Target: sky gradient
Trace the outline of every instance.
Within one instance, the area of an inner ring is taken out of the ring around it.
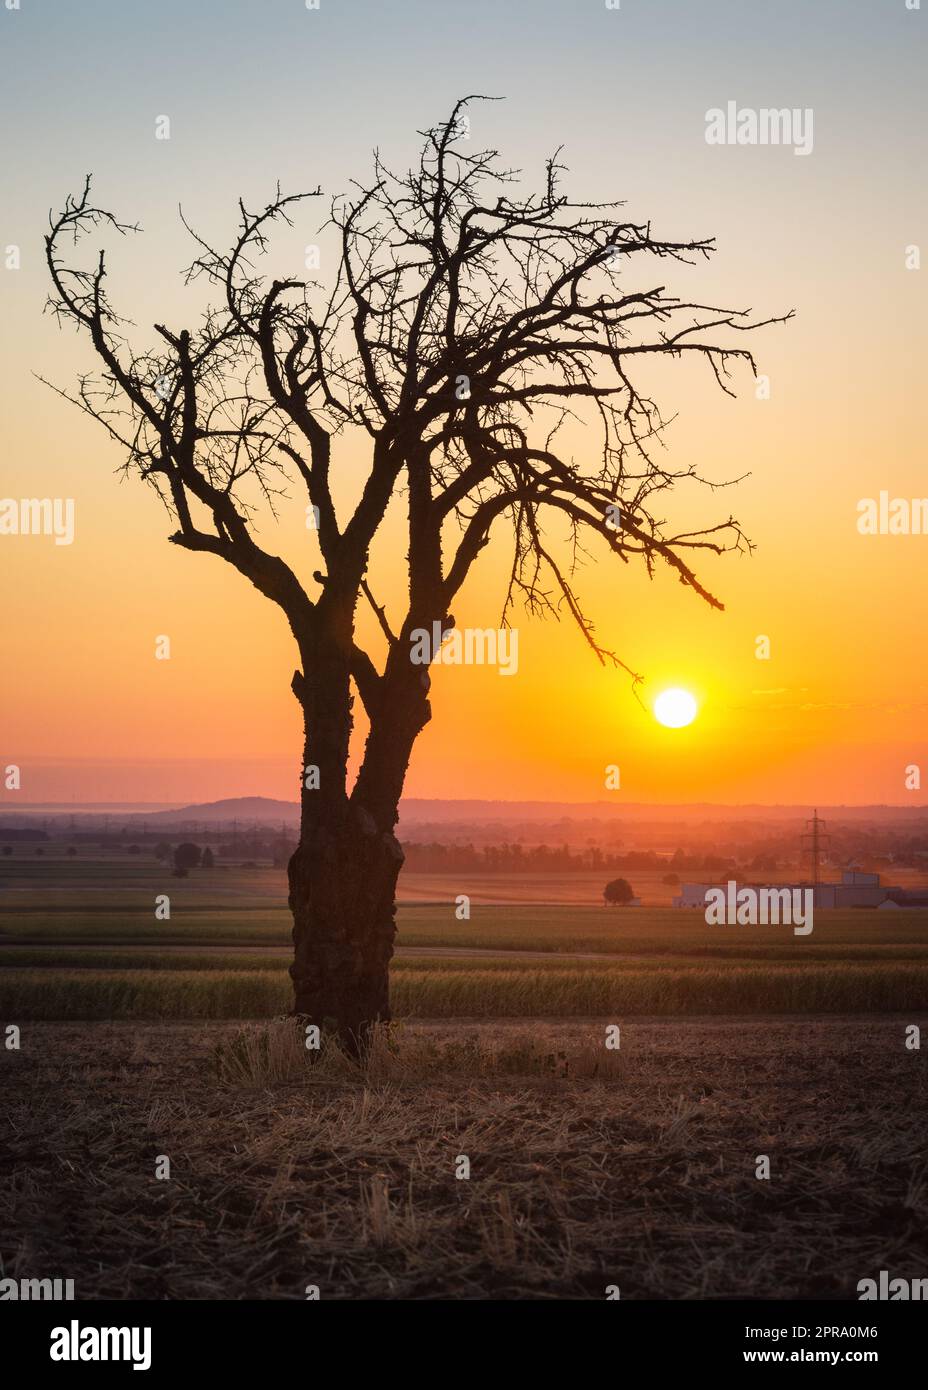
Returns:
[[[0,271],[3,316],[1,497],[74,497],[76,541],[60,548],[47,537],[0,537],[4,606],[0,762],[23,768],[23,789],[0,800],[173,801],[251,794],[296,797],[301,733],[298,707],[288,687],[296,656],[282,615],[222,562],[168,545],[170,523],[147,488],[117,474],[121,456],[100,430],[35,380],[38,373],[66,388],[94,365],[89,347],[41,312],[47,290],[41,243],[49,212],[92,171],[98,199],[145,230],[113,255],[110,294],[144,344],[156,318],[179,328],[200,297],[184,290],[179,272],[192,258],[176,209],[220,241],[233,232],[238,196],[253,204],[320,184],[328,197],[367,177],[374,146],[396,167],[416,158],[417,134],[470,91],[507,98],[472,109],[472,142],[495,147],[532,182],[559,145],[577,198],[624,198],[629,216],[669,238],[717,237],[718,252],[707,269],[666,271],[669,289],[765,316],[796,309],[791,323],[763,330],[751,343],[771,396],[758,401],[749,373],[737,378],[738,400],[725,398],[704,366],[676,362],[660,379],[669,462],[739,486],[713,493],[689,483],[667,508],[691,530],[736,515],[758,549],[699,565],[699,576],[727,606],[718,614],[663,572],[653,581],[596,550],[577,582],[600,639],[644,677],[639,705],[623,672],[600,668],[572,626],[517,617],[520,672],[505,680],[492,668],[455,667],[433,672],[433,721],[418,743],[406,788],[410,796],[593,799],[605,795],[605,766],[617,763],[628,801],[923,803],[925,792],[905,789],[905,767],[920,764],[928,786],[928,650],[924,637],[928,535],[860,536],[856,508],[863,497],[925,497],[925,271],[906,270],[905,248],[926,238],[924,83],[927,14],[896,3],[688,3],[556,4],[546,0],[426,4],[281,0],[264,3],[23,3],[20,11],[0,10],[0,82],[5,139],[1,247],[21,247],[21,269]],[[787,148],[707,146],[704,112],[727,103],[814,109],[814,151],[802,159]],[[509,554],[504,529],[454,608],[459,626],[497,626]],[[374,591],[398,607],[403,539],[396,514],[373,551]],[[312,572],[298,493],[278,526],[268,519],[258,539]],[[694,691],[701,713],[689,729],[663,730],[649,712],[654,694],[671,683]],[[315,203],[275,245],[275,265],[301,267],[326,208]],[[342,496],[350,497],[366,460],[356,440],[336,452]],[[155,635],[171,635],[172,660],[154,660]],[[171,140],[155,141],[157,116],[171,116]],[[770,637],[770,660],[755,658],[757,636]]]

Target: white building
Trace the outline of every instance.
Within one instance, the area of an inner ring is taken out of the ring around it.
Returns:
[[[881,886],[879,874],[866,872],[853,867],[842,871],[841,883],[820,883],[814,887],[813,903],[816,908],[874,908],[890,903],[903,908],[908,905],[907,898],[912,897],[912,906],[921,906],[921,895],[901,888]],[[712,887],[727,886],[722,884],[683,883],[679,894],[672,899],[673,908],[705,908],[705,893]],[[738,888],[749,887],[756,889],[807,889],[813,887],[809,882],[797,884],[737,884]]]

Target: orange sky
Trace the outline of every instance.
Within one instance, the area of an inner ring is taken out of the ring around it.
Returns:
[[[520,671],[510,680],[485,667],[434,670],[433,722],[419,742],[406,791],[415,796],[598,799],[608,763],[621,766],[621,797],[633,801],[922,802],[903,782],[907,764],[928,765],[928,648],[923,637],[928,536],[860,536],[855,525],[860,497],[924,495],[924,273],[905,270],[904,250],[925,226],[925,204],[890,75],[883,98],[858,111],[837,68],[794,92],[787,55],[739,48],[736,40],[704,72],[653,77],[660,99],[632,139],[622,117],[622,51],[611,54],[612,87],[585,90],[571,109],[554,109],[513,79],[506,107],[487,108],[485,135],[525,168],[563,141],[577,196],[625,196],[629,213],[667,236],[717,235],[720,251],[710,267],[666,283],[765,315],[796,308],[793,323],[763,331],[753,344],[772,399],[758,400],[745,374],[737,402],[720,395],[707,372],[684,363],[661,380],[661,405],[681,417],[668,434],[669,463],[723,479],[750,472],[738,488],[712,493],[688,485],[671,507],[692,528],[737,515],[758,551],[701,565],[700,576],[727,604],[715,613],[664,573],[653,582],[598,551],[578,584],[601,640],[645,676],[645,705],[667,683],[692,689],[702,708],[690,729],[663,730],[633,697],[627,676],[598,666],[572,626],[518,618]],[[442,114],[459,90],[501,89],[504,68],[470,36],[468,52],[414,99],[335,114],[324,142],[275,122],[273,171],[258,152],[274,113],[249,108],[248,120],[225,131],[209,106],[225,97],[209,75],[170,149],[154,151],[147,120],[167,99],[145,89],[115,129],[103,110],[75,108],[74,129],[38,109],[42,92],[33,92],[14,154],[13,197],[2,240],[24,245],[22,270],[0,273],[7,332],[0,377],[5,437],[0,497],[74,497],[76,542],[57,548],[48,538],[0,537],[4,608],[0,761],[23,767],[23,789],[1,800],[196,800],[228,795],[295,796],[300,747],[298,709],[288,687],[295,660],[283,617],[222,562],[168,545],[169,523],[146,488],[115,476],[120,456],[100,431],[37,383],[35,371],[66,385],[92,364],[87,348],[40,314],[45,293],[39,241],[48,207],[93,163],[101,196],[147,229],[115,258],[110,293],[142,330],[157,317],[182,327],[185,298],[176,271],[190,258],[177,226],[176,202],[210,230],[231,229],[238,192],[315,183],[334,189],[367,172],[369,147],[379,142],[398,165],[413,155],[412,131]],[[786,103],[815,100],[817,143],[812,157],[796,160],[788,150],[708,148],[702,140],[702,110],[731,96],[734,72]],[[503,589],[507,547],[495,545],[454,609],[459,625],[496,626]],[[395,612],[403,544],[394,519],[374,553],[375,591]],[[260,539],[312,572],[299,493],[279,529],[269,522]],[[362,475],[363,455],[351,440],[338,446],[337,471],[348,497]],[[315,236],[318,212],[285,236],[278,254],[293,261]],[[154,660],[155,635],[171,636],[172,660]],[[757,635],[770,636],[771,659],[755,659]]]

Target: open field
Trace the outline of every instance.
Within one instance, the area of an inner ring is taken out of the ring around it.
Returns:
[[[0,858],[0,904],[7,906],[39,902],[50,906],[77,907],[76,899],[96,894],[98,904],[113,896],[143,914],[149,911],[156,893],[170,893],[173,904],[192,909],[205,904],[265,907],[286,904],[287,880],[285,868],[218,860],[212,870],[196,869],[180,880],[149,855],[81,850],[76,858],[68,858],[61,843],[46,847],[42,857],[18,845],[10,857]],[[600,907],[603,887],[610,878],[626,876],[646,908],[669,908],[679,886],[665,883],[666,869],[605,869],[556,872],[489,872],[481,870],[437,873],[401,871],[398,891],[399,901],[409,904],[447,904],[452,910],[458,894],[466,894],[475,905],[517,906],[527,904]],[[913,888],[924,880],[924,873],[906,867],[884,869],[884,882]],[[794,882],[800,875],[795,865],[761,875],[765,883]],[[708,876],[688,871],[680,877],[701,881]]]
[[[853,954],[875,951],[883,958],[898,948],[928,958],[928,911],[818,910],[813,935],[798,941],[785,927],[708,928],[698,910],[673,911],[668,902],[675,889],[654,883],[661,875],[650,872],[631,875],[645,902],[642,908],[606,909],[600,895],[607,874],[586,871],[567,875],[474,874],[464,883],[459,875],[403,874],[400,885],[397,946],[575,952],[752,956],[810,959],[810,951],[837,946]],[[180,880],[148,857],[111,854],[92,858],[34,857],[21,852],[0,862],[0,946],[73,941],[161,946],[175,944],[289,946],[290,928],[285,870],[234,864],[194,871]],[[165,893],[171,900],[170,920],[155,919],[155,898]],[[470,920],[459,920],[454,902],[461,892],[471,897]],[[908,881],[908,870],[894,876]]]
[[[674,1017],[748,1010],[760,1013],[880,1013],[928,1009],[928,914],[915,911],[818,911],[812,936],[796,938],[789,927],[709,927],[700,912],[661,908],[607,909],[599,905],[473,903],[468,921],[456,917],[452,883],[431,883],[445,901],[400,904],[392,989],[394,1013],[401,1018],[625,1017],[647,1015]],[[26,858],[5,866],[8,890],[0,896],[0,1017],[19,1020],[222,1019],[269,1018],[289,1007],[290,913],[269,888],[283,885],[280,871],[238,867],[168,881],[172,916],[165,922],[154,919],[155,890],[166,888],[152,863],[48,861],[40,870]],[[78,879],[86,891],[72,891]]]
[[[417,905],[399,904],[397,946],[547,951],[566,953],[587,952],[732,956],[761,954],[766,958],[810,959],[809,953],[824,948],[883,953],[898,949],[928,958],[928,913],[915,910],[878,911],[820,909],[816,912],[812,936],[797,938],[785,926],[708,927],[700,912],[692,910],[552,906],[542,904],[505,907],[490,905],[472,907],[470,921],[457,920],[452,904]],[[152,898],[143,911],[114,894],[111,900],[90,905],[0,904],[0,951],[16,945],[79,942],[147,946],[181,944],[288,946],[292,922],[286,907],[257,908],[212,903],[195,909],[172,900],[170,921],[156,921]]]
[[[216,1073],[217,1045],[235,1024],[37,1024],[25,1027],[21,1052],[1,1052],[7,1125],[0,1200],[0,1248],[6,1273],[26,1277],[54,1273],[75,1278],[77,1298],[304,1298],[307,1284],[317,1284],[322,1297],[602,1298],[607,1284],[619,1284],[622,1298],[856,1298],[856,1283],[883,1268],[913,1278],[928,1269],[928,1189],[924,1141],[928,1084],[925,1053],[906,1051],[900,1021],[742,1018],[629,1023],[611,1066],[594,1075],[590,1050],[602,1047],[602,1030],[583,1024],[414,1025],[399,1042],[401,1058],[412,1044],[411,1070],[380,1076],[274,1079],[268,1066],[229,1082]],[[771,1159],[771,1180],[757,1181],[754,1159],[763,1152]],[[171,1160],[170,1181],[155,1180],[156,1156]],[[470,1157],[470,1180],[454,1178],[459,1155]]]

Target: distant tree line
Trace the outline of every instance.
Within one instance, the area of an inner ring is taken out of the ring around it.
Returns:
[[[406,872],[430,872],[480,870],[488,872],[545,872],[608,869],[619,869],[660,871],[668,868],[667,858],[653,851],[633,850],[622,853],[605,851],[597,846],[573,849],[566,845],[554,847],[543,844],[532,846],[504,842],[496,845],[478,846],[472,844],[404,843]],[[711,854],[686,856],[679,849],[669,863],[675,871],[698,872],[718,874],[736,866],[733,859]]]

